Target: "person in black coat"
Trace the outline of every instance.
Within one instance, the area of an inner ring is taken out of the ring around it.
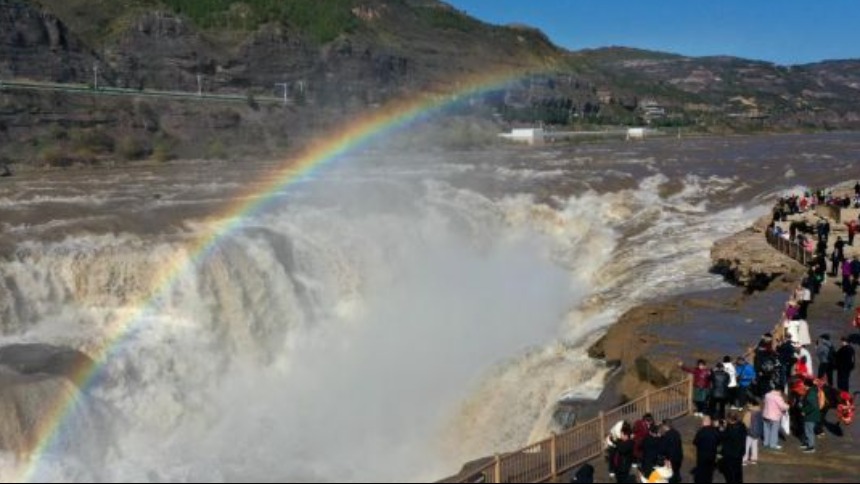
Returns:
[[[712,374],[712,414],[715,419],[721,420],[725,418],[725,410],[730,396],[729,388],[730,378],[729,374],[725,371],[722,363],[718,363],[715,368]]]
[[[837,375],[837,387],[843,391],[849,392],[850,382],[850,375],[855,366],[855,351],[849,342],[848,338],[842,337],[841,342],[841,346],[836,352],[835,364]]]
[[[727,416],[727,424],[722,434],[721,440],[723,461],[722,462],[722,471],[725,477],[726,483],[743,484],[743,461],[746,450],[746,440],[748,433],[746,426],[740,420],[738,413],[733,411]]]
[[[632,482],[631,473],[631,469],[634,457],[634,442],[631,435],[625,434],[620,441],[616,443],[616,457],[615,475],[617,483],[627,483]]]
[[[595,470],[593,466],[587,463],[580,467],[573,477],[570,482],[573,483],[593,483]]]
[[[779,381],[778,379],[777,386],[784,387],[788,381],[788,378],[791,373],[791,369],[795,366],[797,360],[796,358],[795,347],[790,339],[786,339],[777,349],[778,357],[780,364]]]
[[[677,483],[681,482],[681,471],[683,460],[683,445],[682,438],[679,432],[671,426],[670,420],[663,420],[661,427],[661,454],[665,456],[670,460],[673,470],[673,476],[670,480],[670,483]]]
[[[641,446],[642,452],[642,456],[640,469],[643,475],[650,476],[652,472],[657,465],[663,463],[658,461],[658,457],[662,455],[662,438],[660,434],[660,427],[654,423],[649,429],[649,433],[644,439]]]
[[[695,435],[693,443],[696,448],[696,466],[693,471],[694,477],[694,482],[698,484],[711,484],[716,466],[717,456],[721,438],[719,430],[713,426],[710,417],[705,416],[702,422],[702,426]]]

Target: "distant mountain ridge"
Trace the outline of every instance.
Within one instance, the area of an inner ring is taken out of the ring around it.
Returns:
[[[144,103],[101,100],[94,104],[62,96],[7,91],[0,93],[0,137],[11,132],[32,139],[0,148],[0,155],[12,157],[32,156],[55,138],[83,136],[96,129],[107,133],[117,144],[129,138],[151,155],[160,139],[178,156],[217,155],[220,149],[202,149],[199,139],[222,139],[225,131],[236,131],[228,145],[266,146],[270,153],[284,148],[271,140],[288,132],[294,141],[342,116],[359,113],[389,101],[429,90],[456,91],[460,80],[486,72],[520,72],[522,79],[480,100],[471,114],[497,123],[577,125],[646,123],[717,132],[757,129],[850,129],[860,126],[860,60],[832,61],[789,67],[730,57],[691,58],[673,54],[615,47],[571,52],[557,47],[541,31],[524,25],[496,26],[481,22],[441,1],[431,0],[99,0],[0,0],[0,78],[85,84],[128,88],[240,94],[249,96],[279,95],[286,84],[291,114],[305,122],[281,119],[284,111],[208,108],[164,104],[153,110]],[[641,105],[660,105],[666,116],[648,118]],[[201,116],[193,129],[182,122]],[[240,136],[263,130],[248,141]]]

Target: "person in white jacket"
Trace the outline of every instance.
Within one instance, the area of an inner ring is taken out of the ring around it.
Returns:
[[[811,354],[807,348],[799,343],[795,341],[793,341],[796,356],[798,360],[805,356],[806,360],[807,366],[810,374],[814,376],[816,375],[812,358]]]
[[[737,401],[738,385],[737,372],[730,356],[725,356],[723,359],[723,369],[729,376],[729,404],[730,408],[738,409],[735,405]]]

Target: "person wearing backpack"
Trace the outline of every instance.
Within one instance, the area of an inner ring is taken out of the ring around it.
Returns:
[[[717,420],[724,420],[726,415],[726,407],[730,394],[729,384],[730,386],[730,375],[726,372],[722,363],[718,363],[715,368],[712,374],[712,415]]]

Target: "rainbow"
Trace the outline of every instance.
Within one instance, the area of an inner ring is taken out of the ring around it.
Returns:
[[[166,260],[151,284],[152,290],[130,305],[133,309],[117,317],[109,324],[101,347],[88,352],[93,361],[83,363],[74,368],[71,377],[78,388],[85,390],[91,387],[110,359],[121,352],[128,338],[141,329],[148,316],[155,313],[159,301],[172,290],[181,276],[199,265],[217,246],[224,237],[240,229],[248,218],[273,203],[276,194],[283,189],[308,178],[375,139],[412,123],[466,98],[499,89],[529,73],[523,70],[509,69],[503,72],[473,76],[452,84],[456,89],[440,89],[432,94],[424,94],[410,99],[395,101],[347,123],[310,145],[294,158],[286,160],[270,174],[252,184],[220,213],[211,216],[211,230],[190,243],[187,251],[178,251],[170,260]],[[17,473],[15,481],[30,482],[38,477],[38,472],[53,444],[57,439],[65,422],[80,403],[81,391],[72,397],[60,398],[52,407],[46,418],[37,424],[28,459]]]

